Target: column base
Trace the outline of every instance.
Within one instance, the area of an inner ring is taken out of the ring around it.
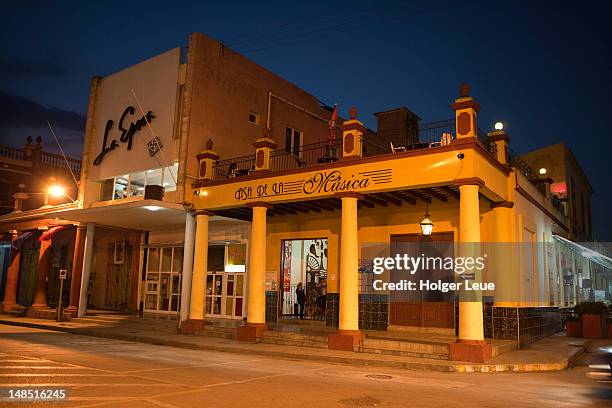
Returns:
[[[469,340],[459,339],[455,342],[449,344],[450,354],[449,359],[453,361],[461,361],[477,363],[483,363],[492,357],[492,346],[483,340]]]
[[[49,309],[49,307],[47,303],[36,303],[34,304],[33,304],[28,308],[33,309]]]
[[[352,351],[356,351],[363,340],[364,336],[359,330],[338,330],[337,332],[328,335],[328,348],[332,350]]]
[[[190,334],[197,335],[202,328],[206,325],[211,323],[201,319],[188,319],[188,320],[181,322],[180,329],[179,328],[180,334]]]
[[[63,311],[65,314],[69,314],[71,318],[76,318],[78,314],[78,307],[74,306],[69,306],[69,307],[63,310]]]
[[[0,307],[0,313],[2,313],[9,314],[14,306],[18,303],[14,302],[11,302],[7,301],[8,302],[3,302]]]
[[[263,332],[267,329],[267,325],[264,323],[251,323],[247,322],[246,324],[237,328],[236,333],[236,339],[240,341],[253,342],[257,342],[258,338],[262,336]]]

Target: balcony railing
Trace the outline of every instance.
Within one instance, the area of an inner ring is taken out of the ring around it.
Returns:
[[[402,141],[398,138],[386,138],[374,133],[369,133],[362,136],[363,155],[367,157],[388,154],[395,152],[429,149],[444,145],[454,138],[455,130],[455,118],[445,120],[420,124],[416,127],[408,130],[406,138]],[[342,155],[342,138],[338,137],[330,145],[327,140],[305,145],[293,150],[280,149],[273,151],[270,158],[270,170],[275,172],[313,166],[337,161]],[[214,166],[214,180],[218,181],[250,174],[255,168],[255,154],[219,161]],[[479,130],[479,138],[489,153],[495,156],[494,143],[489,143],[487,136]]]
[[[43,151],[41,155],[41,162],[46,165],[56,167],[65,168],[69,166],[74,172],[79,172],[81,168],[81,161],[67,157],[65,160],[63,156]]]
[[[24,154],[23,150],[19,149],[13,147],[0,145],[0,157],[4,157],[12,159],[21,160],[23,160]]]
[[[69,168],[75,172],[79,172],[81,167],[81,161],[76,159],[70,158],[69,157],[65,159],[60,155],[43,151],[40,151],[40,162],[48,166],[63,168]],[[27,160],[23,149],[20,149],[9,146],[0,145],[0,157],[4,157],[17,160]],[[28,160],[32,161],[33,157]]]

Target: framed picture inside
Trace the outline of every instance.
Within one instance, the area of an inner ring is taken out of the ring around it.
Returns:
[[[115,241],[114,246],[114,264],[124,264],[125,246],[123,241]]]

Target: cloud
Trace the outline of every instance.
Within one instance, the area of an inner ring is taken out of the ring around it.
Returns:
[[[16,77],[17,76],[25,77],[40,76],[63,76],[67,74],[66,68],[48,60],[12,60],[0,59],[0,75]]]
[[[0,90],[0,129],[17,128],[38,128],[47,127],[46,122],[50,121],[53,126],[75,131],[84,132],[86,117],[80,114],[56,108],[47,108],[29,99]]]

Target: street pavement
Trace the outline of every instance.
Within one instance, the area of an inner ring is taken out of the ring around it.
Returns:
[[[347,365],[200,350],[191,350],[22,327],[0,325],[0,388],[5,396],[8,388],[65,389],[68,393],[68,402],[10,402],[5,399],[0,402],[1,407],[59,406],[116,407],[351,407],[549,407],[612,407],[612,393],[586,377],[586,364],[593,355],[586,353],[575,367],[564,371],[541,373],[500,373],[496,374],[431,372]]]

